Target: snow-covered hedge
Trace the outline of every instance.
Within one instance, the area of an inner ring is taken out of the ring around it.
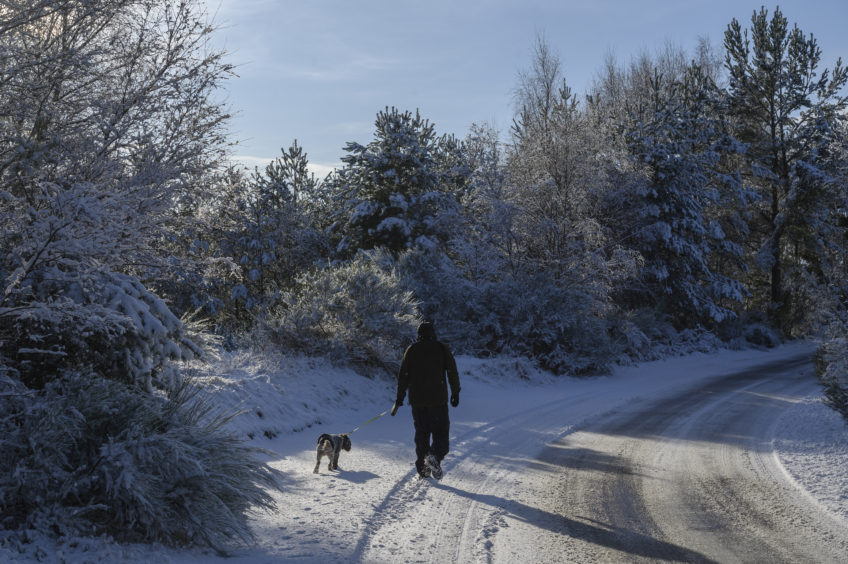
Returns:
[[[0,308],[0,318],[5,322],[0,334],[0,351],[10,359],[18,375],[28,386],[38,388],[65,367],[88,366],[95,373],[141,387],[150,392],[155,388],[170,390],[179,387],[179,372],[173,361],[189,359],[201,354],[199,347],[186,337],[182,324],[161,299],[150,291],[135,277],[109,272],[64,272],[57,268],[46,268],[29,282],[9,308]]]

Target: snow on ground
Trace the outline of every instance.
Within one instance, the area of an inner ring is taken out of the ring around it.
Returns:
[[[839,414],[822,403],[820,396],[810,396],[797,401],[783,414],[776,427],[775,434],[775,449],[779,460],[788,474],[795,483],[828,509],[848,521],[848,428],[845,421]]]
[[[581,379],[552,377],[523,360],[458,358],[462,389],[460,407],[452,410],[451,451],[444,463],[446,476],[439,484],[415,477],[412,421],[408,406],[402,407],[395,418],[386,414],[363,426],[366,421],[389,410],[395,395],[393,382],[385,378],[367,378],[321,360],[231,353],[198,377],[225,411],[243,411],[231,424],[232,430],[270,452],[271,464],[285,473],[285,492],[277,495],[278,510],[255,515],[256,546],[237,550],[226,559],[204,549],[181,550],[78,540],[56,546],[40,538],[22,556],[0,548],[0,560],[28,562],[38,556],[59,562],[150,561],[189,564],[204,562],[235,563],[357,561],[378,562],[427,560],[427,554],[416,555],[415,549],[430,550],[440,537],[453,535],[451,542],[477,543],[484,561],[493,544],[489,539],[507,526],[534,527],[532,510],[516,501],[528,495],[544,495],[544,483],[524,477],[533,457],[548,443],[593,419],[639,398],[659,397],[767,361],[790,357],[813,347],[802,342],[767,351],[751,350],[704,353],[616,369],[611,376]],[[795,403],[775,427],[777,453],[790,478],[831,511],[848,520],[848,434],[842,420],[814,396]],[[353,451],[342,453],[339,472],[328,471],[324,458],[318,475],[313,473],[317,435],[348,432],[359,427],[352,435]],[[510,509],[497,507],[499,496],[479,493],[514,488]],[[480,506],[461,520],[451,520],[450,513],[460,504]],[[415,515],[446,515],[433,531]],[[512,543],[522,543],[521,535],[509,534]],[[511,546],[509,550],[522,555],[522,546]]]

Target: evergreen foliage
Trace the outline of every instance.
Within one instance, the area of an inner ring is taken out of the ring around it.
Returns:
[[[387,108],[376,115],[374,140],[366,146],[352,141],[344,148],[348,154],[341,159],[345,165],[333,179],[334,199],[335,231],[340,239],[336,249],[339,256],[350,257],[358,251],[381,247],[397,253],[410,248],[433,248],[446,239],[448,228],[442,220],[444,210],[454,205],[452,193],[462,182],[462,169],[455,163],[460,146],[450,137],[437,138],[432,124],[417,113],[401,112],[395,108]]]
[[[821,259],[821,241],[828,238],[827,203],[834,179],[823,169],[821,156],[848,102],[842,91],[848,80],[848,72],[839,59],[833,69],[819,69],[821,51],[813,35],[806,36],[796,25],[790,29],[787,19],[777,7],[771,15],[763,8],[752,15],[750,30],[744,30],[735,18],[725,32],[724,43],[726,54],[725,66],[729,76],[728,101],[738,139],[748,145],[744,172],[747,180],[757,191],[759,198],[752,206],[752,239],[757,255],[755,264],[768,275],[768,286],[757,292],[772,321],[791,333],[792,293],[787,291],[789,271],[805,270],[814,273]]]
[[[728,155],[737,155],[742,149],[726,132],[716,89],[698,66],[691,66],[685,73],[682,80],[666,86],[663,78],[657,71],[651,85],[653,108],[645,114],[645,121],[638,121],[628,137],[632,153],[640,160],[648,175],[639,212],[638,246],[645,259],[645,272],[649,283],[658,285],[658,305],[683,325],[694,323],[719,323],[736,316],[730,305],[740,305],[746,293],[741,283],[713,269],[711,255],[720,253],[737,264],[742,265],[742,246],[727,238],[718,220],[708,216],[709,209],[729,202],[720,200],[728,195],[737,195],[732,201],[740,201],[741,177],[735,172],[724,173],[723,165]]]

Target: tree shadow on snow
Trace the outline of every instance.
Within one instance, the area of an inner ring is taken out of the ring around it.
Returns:
[[[505,515],[558,534],[598,545],[632,555],[652,559],[691,562],[715,562],[700,553],[675,544],[656,539],[646,534],[583,517],[570,518],[527,505],[523,503],[493,495],[483,494],[473,494],[438,482],[435,487],[465,498],[503,510]]]

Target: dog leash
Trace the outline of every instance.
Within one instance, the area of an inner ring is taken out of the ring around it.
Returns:
[[[347,433],[347,434],[351,434],[355,432],[361,428],[362,427],[366,425],[387,414],[390,410],[386,410],[379,414],[366,421]]]

